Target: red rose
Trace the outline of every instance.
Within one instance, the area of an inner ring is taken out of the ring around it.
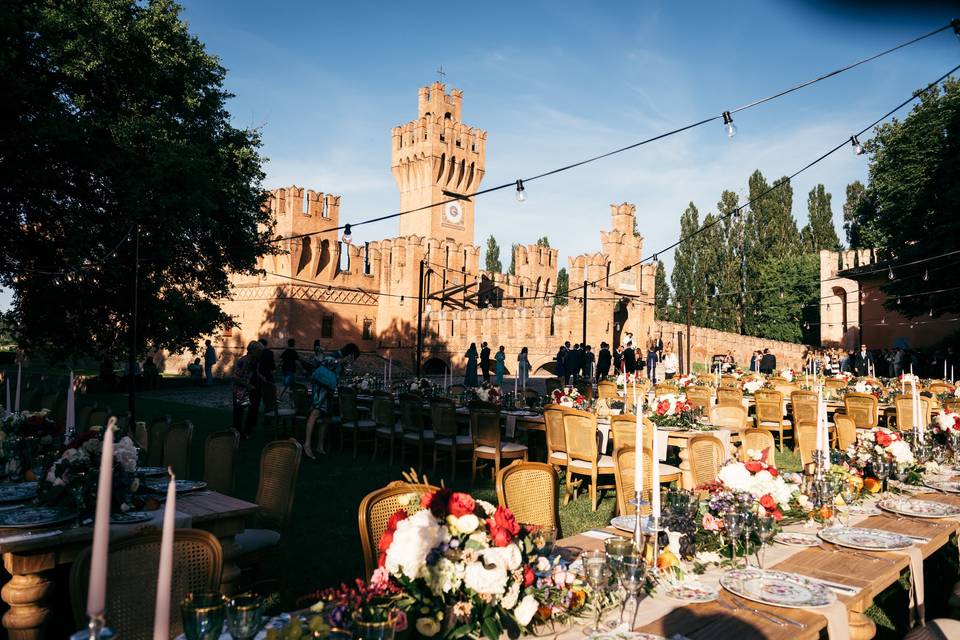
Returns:
[[[755,460],[751,460],[744,465],[747,470],[751,473],[757,473],[763,469],[763,463]]]
[[[498,506],[492,518],[488,518],[487,522],[490,536],[493,540],[495,546],[501,547],[506,546],[520,533],[520,527],[515,518],[510,510],[502,506]]]
[[[524,568],[524,587],[530,587],[534,582],[536,577],[532,566],[528,564]]]
[[[656,411],[658,415],[665,415],[669,409],[671,403],[667,400],[661,400],[657,405]]]
[[[388,522],[387,526],[387,530],[395,531],[399,522],[408,518],[408,514],[405,509],[400,508],[392,515]]]
[[[888,447],[893,441],[892,437],[888,434],[879,430],[875,435],[876,443],[882,447]]]
[[[453,492],[448,488],[441,488],[431,494],[426,495],[422,498],[421,503],[422,508],[427,509],[431,512],[433,516],[439,520],[444,520],[448,514],[448,505]]]
[[[782,512],[779,508],[775,508],[772,512],[769,512],[769,516],[770,514],[774,519],[774,520],[778,522],[782,520],[783,516]]]
[[[389,520],[387,526],[378,543],[378,549],[379,553],[378,562],[378,566],[383,566],[386,558],[386,553],[392,543],[397,526],[400,521],[407,519],[408,515],[406,511],[401,508],[394,513]]]
[[[768,466],[766,470],[770,473],[772,477],[777,477],[778,475],[778,471],[775,467],[771,466]]]
[[[454,492],[450,497],[448,503],[448,509],[451,515],[459,518],[461,516],[474,513],[476,506],[474,499],[468,494],[460,492]]]
[[[777,504],[773,497],[768,494],[761,497],[759,503],[771,516],[773,511],[777,510]]]

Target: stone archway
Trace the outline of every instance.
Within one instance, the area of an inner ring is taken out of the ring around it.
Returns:
[[[449,367],[447,362],[439,358],[430,358],[423,363],[423,375],[433,376],[438,375],[443,375],[449,371]]]
[[[621,343],[621,336],[626,330],[626,326],[629,319],[629,312],[627,303],[621,300],[615,304],[614,308],[612,328],[613,328],[612,346],[612,350],[616,350]]]

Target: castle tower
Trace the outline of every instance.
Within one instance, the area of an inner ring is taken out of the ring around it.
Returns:
[[[405,212],[448,199],[453,195],[469,195],[477,191],[484,173],[486,132],[461,123],[462,92],[456,89],[447,94],[443,83],[435,82],[428,87],[421,87],[418,92],[418,118],[392,130],[392,171],[400,192],[400,209]],[[443,205],[438,205],[400,217],[400,236],[416,235],[470,244],[474,243],[474,201],[461,200]]]

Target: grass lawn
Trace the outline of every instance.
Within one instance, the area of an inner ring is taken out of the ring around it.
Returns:
[[[384,455],[372,462],[369,449],[362,449],[355,460],[349,452],[339,453],[335,437],[328,448],[333,452],[316,462],[303,458],[283,565],[287,587],[284,604],[289,607],[297,596],[362,575],[364,567],[357,525],[357,510],[362,496],[402,477],[400,464],[389,465]],[[168,415],[174,420],[189,419],[195,427],[191,457],[192,479],[203,477],[203,445],[207,434],[231,427],[230,409],[211,408],[152,398],[149,392],[137,396],[138,416],[141,420]],[[907,583],[900,584],[878,595],[868,613],[878,624],[878,638],[900,638],[907,628]],[[943,605],[957,575],[957,549],[948,544],[936,554],[936,560],[927,563],[927,603],[928,619],[942,612]],[[560,509],[564,535],[571,535],[590,528],[607,526],[613,514],[615,498],[610,492],[593,513],[585,490],[578,499]],[[237,480],[237,497],[254,501],[259,473],[259,454],[270,438],[262,426],[250,440],[242,442]],[[457,482],[451,484],[447,465],[442,465],[443,473],[435,474],[428,468],[426,472],[432,484],[444,483],[457,489],[468,490],[477,497],[496,503],[495,491],[489,475],[479,478],[476,487],[469,487],[469,471],[465,464],[458,468]],[[799,457],[790,451],[777,454],[777,466],[785,470],[799,470]],[[118,409],[126,406],[126,397],[119,394],[91,396],[87,398]]]

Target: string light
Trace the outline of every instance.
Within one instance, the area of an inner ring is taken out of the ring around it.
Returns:
[[[347,244],[351,244],[352,240],[351,227],[350,223],[344,225],[342,237],[342,241]]]
[[[951,25],[958,39],[960,39],[960,19],[955,19],[951,21]]]
[[[886,322],[885,314],[882,318],[882,319],[880,324],[885,326]]]
[[[899,296],[897,299],[897,305],[900,305],[901,303],[901,299]]]
[[[927,280],[928,282],[929,278],[928,270],[925,270],[923,275],[922,280],[926,282]]]
[[[863,147],[859,140],[857,135],[853,135],[850,139],[851,144],[854,150],[855,155],[863,155],[864,151]]]
[[[934,316],[934,312],[933,308],[931,308],[928,315],[932,318]]]
[[[892,271],[892,267],[889,267],[888,270],[888,279],[890,280],[894,280],[895,278],[894,272]]]
[[[728,138],[732,138],[736,135],[738,130],[736,126],[733,121],[730,111],[724,111],[722,115],[723,119],[723,124],[726,130]]]
[[[525,201],[526,197],[524,185],[522,180],[518,179],[516,182],[516,200],[521,203]]]

